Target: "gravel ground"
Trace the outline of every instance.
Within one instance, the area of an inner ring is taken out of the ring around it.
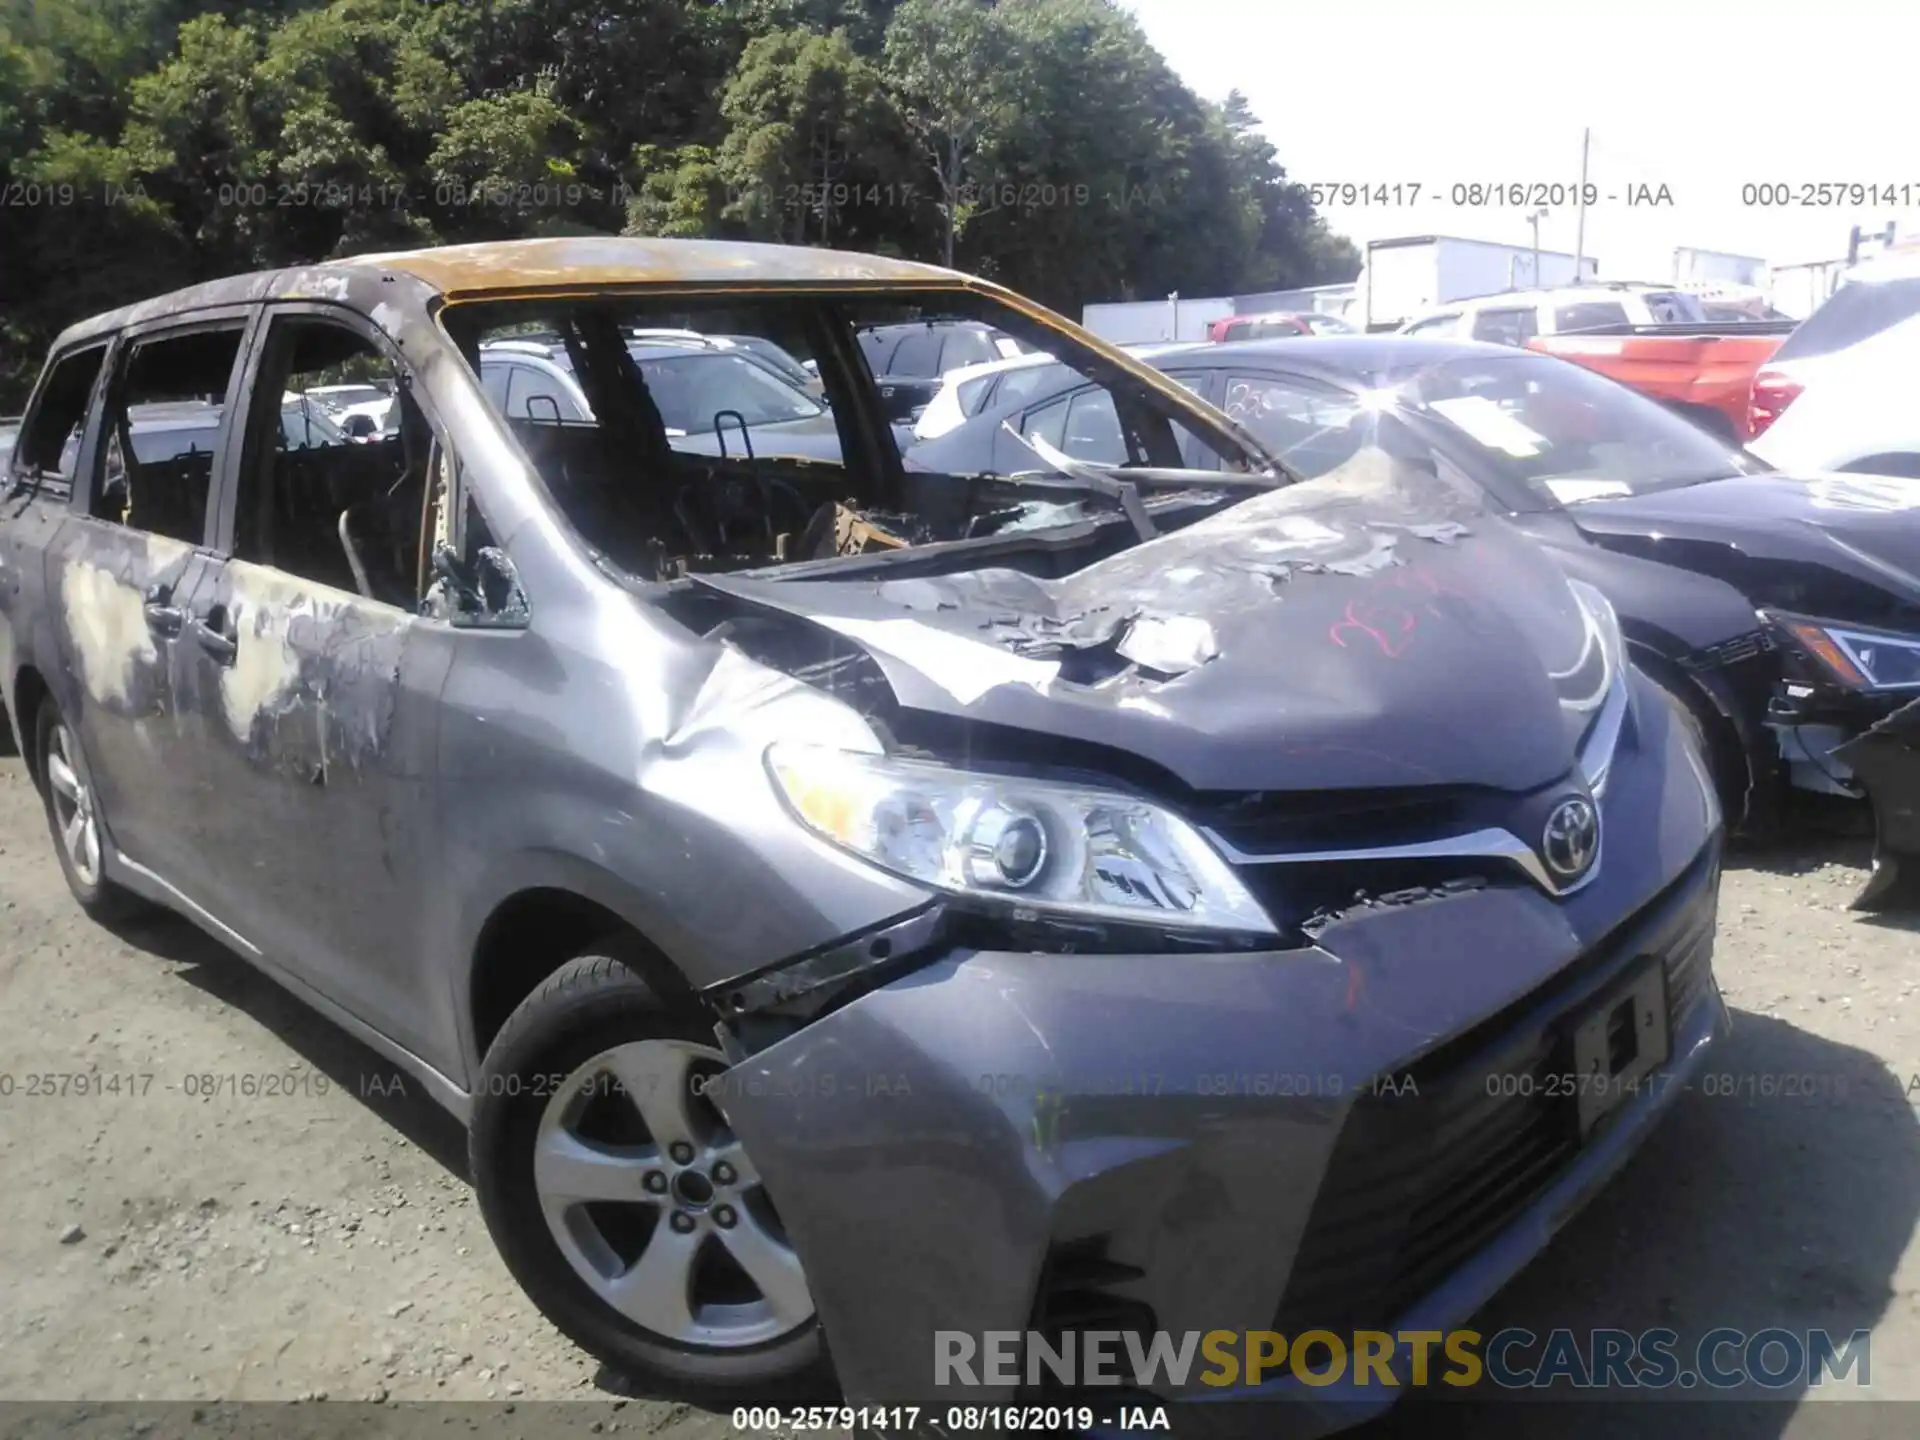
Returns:
[[[162,919],[118,936],[88,922],[64,891],[35,795],[17,758],[0,761],[0,1073],[12,1077],[12,1095],[0,1096],[0,1157],[9,1223],[0,1228],[0,1401],[464,1400],[506,1407],[537,1399],[593,1399],[594,1426],[686,1440],[732,1433],[726,1417],[643,1396],[631,1397],[536,1315],[497,1260],[463,1173],[463,1134],[410,1081],[186,924]],[[1737,1027],[1713,1065],[1748,1095],[1689,1094],[1631,1165],[1479,1319],[1480,1329],[1671,1325],[1685,1336],[1718,1326],[1872,1329],[1872,1394],[1920,1400],[1920,1268],[1910,1248],[1920,1204],[1920,1125],[1906,1091],[1920,1064],[1920,925],[1856,917],[1844,908],[1862,880],[1863,850],[1832,843],[1738,858],[1726,878],[1717,966]],[[1466,1420],[1462,1434],[1536,1434],[1537,1405],[1408,1405],[1370,1433],[1413,1436]],[[117,1093],[28,1095],[30,1076],[123,1076]],[[1632,1433],[1693,1435],[1689,1406],[1645,1409]],[[1762,1095],[1768,1076],[1813,1076],[1812,1095]],[[1557,1434],[1600,1434],[1602,1421],[1571,1411],[1552,1417]],[[1766,1433],[1805,1433],[1807,1406]],[[0,1417],[0,1431],[37,1434],[35,1426]]]

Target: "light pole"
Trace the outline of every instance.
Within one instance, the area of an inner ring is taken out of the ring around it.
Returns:
[[[1540,263],[1539,223],[1550,212],[1544,206],[1530,212],[1526,218],[1531,228],[1532,238],[1532,270],[1531,285],[1537,289],[1542,286]]]

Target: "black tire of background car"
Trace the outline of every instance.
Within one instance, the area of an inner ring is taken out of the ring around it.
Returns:
[[[54,701],[47,697],[35,708],[34,739],[35,772],[47,821],[50,842],[71,894],[88,916],[101,924],[121,923],[153,913],[155,906],[105,876],[105,854],[110,847],[106,820],[99,807],[91,773],[77,733],[69,727],[70,759],[96,798],[95,820],[102,854],[101,876],[89,885],[74,870],[62,840],[54,805],[53,787],[45,771],[51,733],[64,721]]]
[[[555,972],[514,1011],[489,1048],[478,1079],[470,1131],[470,1165],[483,1217],[508,1268],[538,1308],[568,1337],[622,1376],[694,1404],[704,1399],[726,1405],[832,1396],[831,1366],[817,1318],[786,1336],[750,1349],[700,1352],[656,1338],[610,1308],[574,1272],[551,1237],[535,1188],[532,1160],[534,1141],[551,1091],[536,1078],[563,1075],[613,1046],[642,1039],[673,1038],[713,1046],[712,1024],[691,1013],[672,1013],[642,979],[633,941],[615,936],[594,945]]]

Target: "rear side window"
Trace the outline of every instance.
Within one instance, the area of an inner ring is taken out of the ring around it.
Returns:
[[[1252,327],[1248,322],[1236,321],[1226,326],[1223,332],[1222,339],[1230,342],[1247,338]]]
[[[107,350],[103,343],[64,355],[54,366],[16,447],[20,469],[44,476],[56,476],[71,486],[89,404]]]
[[[1537,311],[1531,307],[1483,310],[1475,316],[1472,332],[1473,339],[1514,346],[1522,345],[1537,333]]]
[[[987,362],[1005,357],[1000,354],[987,334],[983,332],[957,328],[949,333],[939,362],[941,373],[965,366]]]
[[[1653,323],[1697,323],[1707,318],[1703,306],[1695,297],[1682,292],[1646,292],[1641,297]]]
[[[956,389],[956,400],[962,414],[971,417],[979,413],[992,386],[992,376],[979,376],[961,383]]]
[[[1584,302],[1555,307],[1555,333],[1567,333],[1629,324],[1629,320],[1624,307],[1619,302],[1608,301],[1604,302]]]
[[[1772,358],[1777,361],[1829,354],[1859,343],[1920,313],[1920,277],[1876,282],[1847,282],[1790,334]]]
[[[1453,335],[1460,317],[1456,312],[1426,319],[1408,327],[1405,334],[1434,338]]]
[[[109,396],[93,515],[188,544],[202,544],[226,397],[244,332],[243,322],[137,340],[129,348]]]

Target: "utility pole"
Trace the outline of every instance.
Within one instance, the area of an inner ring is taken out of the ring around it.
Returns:
[[[1532,269],[1531,284],[1534,289],[1542,288],[1540,247],[1539,238],[1539,222],[1549,213],[1546,207],[1541,207],[1529,213],[1526,217],[1532,232]]]
[[[1575,268],[1574,280],[1577,284],[1583,279],[1584,251],[1584,225],[1587,206],[1586,199],[1590,142],[1590,128],[1583,128],[1580,174],[1580,190],[1577,201]]]

